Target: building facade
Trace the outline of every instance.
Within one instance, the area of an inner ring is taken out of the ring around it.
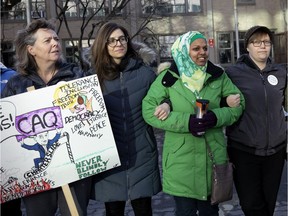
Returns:
[[[210,59],[212,62],[226,66],[234,63],[238,56],[244,52],[243,43],[244,32],[253,25],[264,25],[271,29],[274,33],[274,40],[272,56],[276,62],[287,64],[287,0],[264,1],[260,0],[143,0],[136,1],[134,0],[124,0],[120,1],[112,0],[81,0],[57,0],[53,1],[47,0],[2,0],[1,13],[1,61],[8,66],[13,67],[13,57],[15,48],[13,44],[13,40],[15,35],[18,30],[23,28],[33,19],[44,17],[48,19],[60,17],[64,13],[68,24],[68,28],[62,20],[61,28],[59,25],[59,35],[62,40],[62,44],[65,55],[69,61],[76,61],[79,39],[80,37],[82,43],[81,47],[85,48],[91,45],[99,23],[110,20],[118,22],[126,27],[133,36],[133,40],[144,42],[154,49],[158,53],[159,61],[165,61],[171,59],[170,50],[171,46],[178,36],[190,30],[196,30],[205,34],[208,39],[209,45]]]

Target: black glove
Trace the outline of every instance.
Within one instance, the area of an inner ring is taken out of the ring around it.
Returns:
[[[197,137],[200,137],[202,132],[204,132],[203,123],[202,125],[203,119],[197,118],[196,119],[196,115],[190,115],[189,122],[189,130],[192,134],[193,135]]]
[[[205,129],[205,131],[210,128],[214,127],[217,123],[217,118],[215,114],[213,113],[215,112],[209,111],[205,114],[204,113],[202,120],[203,118],[203,123],[202,121],[203,126]]]
[[[196,115],[190,115],[189,124],[189,130],[194,136],[199,137],[208,129],[214,127],[217,123],[217,118],[215,114],[211,111],[207,112],[209,113],[204,114],[203,118],[196,118]]]

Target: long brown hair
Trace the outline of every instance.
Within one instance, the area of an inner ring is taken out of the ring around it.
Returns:
[[[92,46],[92,58],[91,60],[92,66],[96,72],[101,86],[103,89],[103,84],[104,80],[112,80],[119,77],[119,71],[123,66],[125,64],[125,60],[118,65],[110,55],[109,56],[107,45],[107,41],[112,33],[114,31],[118,29],[123,30],[124,36],[128,38],[127,47],[127,51],[125,59],[130,58],[137,58],[138,56],[137,52],[136,52],[131,43],[128,31],[124,27],[112,22],[108,22],[101,27],[98,32],[95,38],[94,42]]]

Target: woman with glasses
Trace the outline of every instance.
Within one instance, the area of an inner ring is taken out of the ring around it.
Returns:
[[[94,73],[98,75],[115,140],[122,165],[102,173],[95,175],[94,182],[95,196],[96,200],[105,202],[106,215],[124,216],[126,201],[130,200],[133,209],[136,216],[152,216],[151,197],[156,194],[161,190],[160,177],[158,165],[158,154],[156,140],[154,136],[152,127],[145,123],[142,116],[142,100],[156,76],[151,67],[144,63],[148,59],[143,59],[136,51],[125,28],[115,23],[106,23],[99,29],[92,48],[92,54],[91,61]],[[144,47],[140,51],[147,57],[152,50]],[[165,117],[165,112],[163,112],[159,118]],[[165,102],[161,105],[170,108]],[[155,60],[155,52],[151,59]]]
[[[243,212],[247,216],[272,216],[274,211],[284,163],[285,162],[287,142],[287,127],[283,110],[285,90],[287,83],[287,72],[280,66],[273,64],[269,56],[272,48],[272,33],[266,26],[254,26],[247,31],[244,40],[244,45],[248,53],[243,55],[237,60],[236,64],[227,69],[227,73],[234,83],[242,92],[245,98],[246,106],[242,116],[238,122],[227,128],[228,144],[229,157],[234,164],[234,179],[235,185]]]

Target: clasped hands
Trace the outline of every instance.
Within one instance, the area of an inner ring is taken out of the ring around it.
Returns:
[[[195,114],[191,115],[190,114],[189,125],[189,130],[192,134],[193,135],[197,137],[201,137],[202,134],[208,129],[214,127],[217,123],[217,118],[213,111],[209,111],[205,114],[204,114],[202,118],[197,118]]]

